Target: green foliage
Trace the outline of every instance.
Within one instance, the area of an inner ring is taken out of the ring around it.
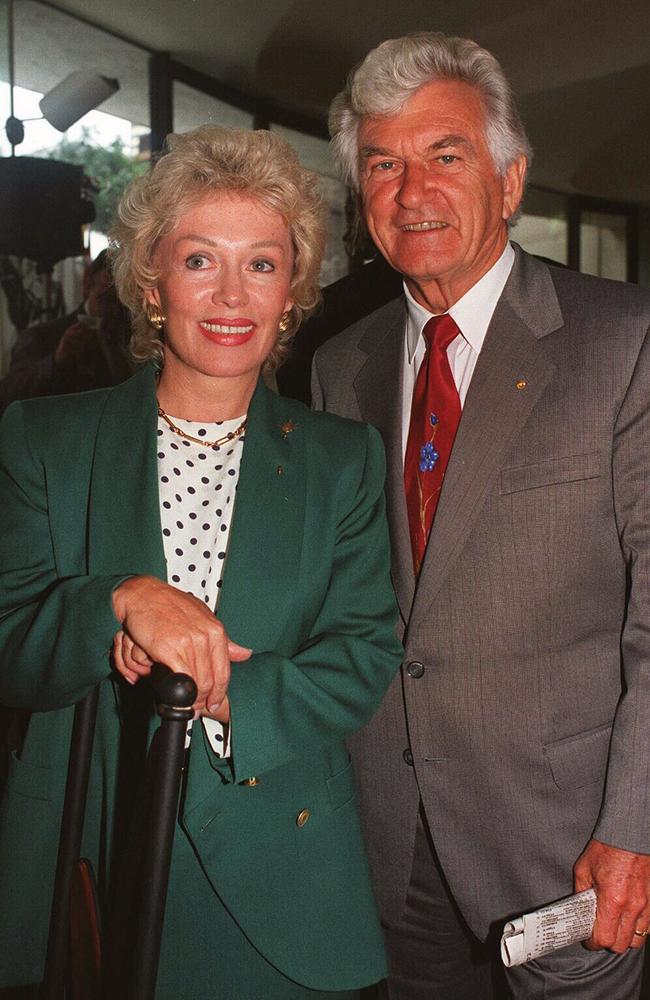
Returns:
[[[81,140],[71,140],[65,137],[54,147],[43,151],[40,155],[81,166],[95,187],[100,189],[98,194],[93,195],[97,219],[91,224],[94,231],[106,233],[110,226],[120,197],[127,183],[147,170],[147,163],[135,160],[128,156],[120,139],[116,138],[109,146],[96,145],[93,129],[84,128]]]

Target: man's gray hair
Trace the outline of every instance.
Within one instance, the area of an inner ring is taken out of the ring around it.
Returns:
[[[355,189],[359,190],[358,152],[358,131],[361,118],[396,113],[413,93],[425,84],[437,80],[455,80],[467,83],[479,91],[485,110],[485,129],[486,141],[497,171],[502,175],[519,154],[524,154],[530,163],[532,151],[517,109],[510,86],[500,65],[493,55],[469,39],[450,37],[438,32],[423,32],[385,41],[371,51],[361,63],[350,73],[344,90],[336,96],[330,108],[329,125],[335,159],[346,182]]]

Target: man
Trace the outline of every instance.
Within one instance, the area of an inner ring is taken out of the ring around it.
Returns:
[[[495,58],[468,40],[423,34],[386,42],[370,53],[333,104],[330,121],[336,155],[359,192],[370,234],[391,265],[404,275],[404,295],[321,347],[315,358],[313,391],[316,405],[374,423],[383,433],[389,464],[387,491],[393,553],[393,577],[403,620],[404,668],[374,720],[353,744],[363,814],[393,971],[384,995],[402,1000],[488,997],[488,976],[472,961],[477,944],[500,932],[506,918],[593,885],[598,899],[597,920],[587,950],[580,944],[507,972],[514,997],[622,1000],[639,996],[644,938],[650,926],[650,452],[650,296],[633,286],[594,279],[539,262],[508,242],[508,226],[520,204],[530,150],[507,83]]]
[[[49,322],[35,325],[21,332],[12,353],[9,372],[0,383],[0,415],[13,400],[105,387],[122,381],[133,372],[127,351],[130,330],[126,314],[117,299],[106,251],[102,251],[89,265],[84,276],[84,301],[73,313]]]

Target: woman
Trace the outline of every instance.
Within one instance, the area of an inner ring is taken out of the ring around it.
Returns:
[[[135,182],[122,199],[116,233],[115,285],[133,315],[136,356],[153,359],[130,381],[110,390],[13,405],[0,430],[0,499],[6,524],[0,544],[0,701],[33,712],[20,758],[14,760],[0,824],[1,897],[2,983],[35,982],[41,973],[72,704],[101,681],[100,713],[83,849],[106,882],[118,756],[120,721],[154,660],[195,677],[199,690],[172,864],[157,995],[187,1000],[346,997],[385,974],[383,954],[359,832],[349,762],[342,739],[370,718],[399,663],[382,501],[383,459],[377,433],[361,425],[313,413],[268,391],[260,374],[276,365],[300,319],[315,303],[324,227],[314,179],[276,135],[207,128],[170,138],[168,151],[148,176]],[[126,853],[122,831],[115,856]]]

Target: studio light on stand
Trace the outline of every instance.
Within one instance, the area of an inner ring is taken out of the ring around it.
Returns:
[[[13,255],[36,262],[38,272],[48,275],[57,261],[84,253],[82,227],[96,217],[90,185],[81,166],[43,157],[15,156],[15,149],[25,138],[24,122],[37,119],[18,119],[14,112],[14,0],[8,0],[8,60],[10,95],[10,114],[4,127],[11,147],[11,157],[0,156],[0,200],[3,210],[0,214],[0,255]],[[46,93],[39,102],[42,117],[61,133],[65,131],[119,90],[118,80],[89,71],[77,69]],[[46,305],[48,296],[46,282]]]
[[[79,70],[71,73],[41,98],[39,105],[43,118],[59,131],[64,132],[84,116],[119,90],[119,82],[115,79],[87,71]],[[21,120],[11,114],[5,125],[7,137],[12,146],[12,156],[15,146],[24,140],[24,121],[39,120],[34,118]]]
[[[85,71],[74,71],[40,99],[39,106],[45,119],[60,132],[64,132],[90,111],[94,109],[119,90],[119,84],[117,79]]]
[[[119,81],[90,71],[78,70],[71,73],[41,98],[39,105],[43,118],[59,131],[64,132],[90,111],[94,109],[119,90]],[[8,0],[7,20],[8,34],[8,59],[10,98],[10,114],[5,125],[6,134],[15,156],[15,147],[24,140],[24,122],[41,119],[30,118],[21,120],[14,115],[15,60],[14,55],[14,0]]]

